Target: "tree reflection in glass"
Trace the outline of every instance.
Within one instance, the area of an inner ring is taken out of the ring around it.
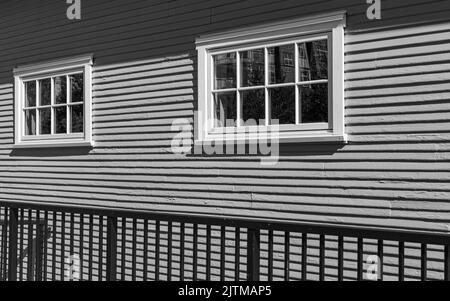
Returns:
[[[273,124],[275,120],[278,120],[278,124],[295,124],[295,87],[285,87],[270,89],[271,119]]]
[[[242,114],[244,123],[247,124],[252,123],[252,125],[265,125],[265,93],[263,89],[258,89],[256,90],[252,90],[242,91],[241,97],[242,103]]]
[[[221,54],[214,56],[214,66],[215,82],[214,89],[219,89],[236,88],[236,52]]]
[[[58,134],[66,134],[67,132],[67,107],[63,106],[65,107],[56,107],[55,110],[55,133]]]
[[[295,81],[295,47],[293,43],[292,45],[288,45],[272,47],[268,47],[269,73],[269,84],[292,83]]]
[[[30,110],[25,110],[25,135],[29,136],[36,135],[36,110],[34,109]]]
[[[83,102],[84,100],[84,78],[83,74],[75,74],[70,76],[71,88],[71,102],[74,103],[79,102]]]
[[[25,82],[25,94],[26,92],[25,101],[25,107],[35,107],[36,105],[36,83],[35,81]]]
[[[84,124],[84,120],[83,116],[84,116],[83,112],[84,106],[82,105],[73,105],[75,106],[71,106],[71,132],[74,133],[81,133],[83,132]]]
[[[49,77],[48,79],[44,79],[39,81],[40,101],[40,106],[44,106],[52,104],[51,103],[51,80]]]
[[[313,85],[304,85],[300,86],[300,93],[299,93],[301,108],[301,119],[303,123],[309,123],[328,122],[328,84],[315,84]]]
[[[300,43],[298,47],[299,51],[299,68],[300,80],[301,82],[317,80],[326,79],[328,78],[328,44],[327,40],[319,40],[310,42]]]
[[[55,77],[54,82],[55,103],[58,104],[63,104],[67,102],[67,88],[66,84],[67,80],[66,76],[61,76],[59,77]]]
[[[265,68],[264,49],[256,49],[240,52],[241,74],[241,87],[263,86],[265,82]]]
[[[225,93],[217,93],[215,96],[215,127],[234,127],[236,121],[237,113],[236,92],[227,92]]]
[[[39,123],[40,125],[39,130],[39,134],[42,135],[47,135],[51,134],[51,108],[46,108],[44,109],[40,109],[39,112],[39,118],[40,122]]]

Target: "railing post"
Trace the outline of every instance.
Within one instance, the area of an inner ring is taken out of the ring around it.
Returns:
[[[260,233],[258,229],[252,229],[248,228],[247,231],[247,281],[259,281],[260,271]]]
[[[106,273],[107,281],[117,281],[117,217],[108,217],[107,222],[107,260],[106,258],[107,269]]]
[[[39,282],[40,281],[42,281],[43,260],[43,256],[44,256],[43,252],[44,240],[44,228],[42,224],[41,223],[39,211],[37,212],[36,225],[36,241],[35,245],[36,249],[36,255],[35,276],[35,280]]]
[[[18,250],[17,246],[18,238],[18,208],[10,208],[9,211],[9,247],[8,254],[9,252],[8,259],[8,281],[17,281],[17,266]]]

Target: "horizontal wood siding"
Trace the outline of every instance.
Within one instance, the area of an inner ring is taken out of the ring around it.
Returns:
[[[279,1],[273,0],[235,1],[103,1],[83,1],[83,20],[75,23],[65,19],[65,5],[60,1],[4,1],[0,14],[0,176],[0,199],[33,202],[49,202],[125,208],[142,208],[165,211],[212,214],[220,216],[258,217],[277,219],[441,231],[448,231],[450,227],[450,28],[448,21],[422,25],[418,23],[439,19],[450,12],[447,1],[416,0],[383,2],[383,21],[369,22],[364,18],[366,5],[363,0],[335,1]],[[338,147],[327,145],[282,145],[279,165],[261,166],[258,156],[214,156],[176,155],[171,153],[171,142],[176,133],[171,127],[173,120],[184,118],[192,122],[196,107],[197,77],[195,38],[200,34],[272,20],[339,9],[348,10],[348,27],[345,38],[346,122],[349,143]],[[94,149],[13,150],[13,86],[12,69],[17,65],[73,55],[93,52],[95,59],[93,82],[93,123]]]

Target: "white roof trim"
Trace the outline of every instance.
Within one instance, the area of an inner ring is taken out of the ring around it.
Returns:
[[[337,12],[329,13],[293,19],[289,19],[283,21],[248,27],[217,33],[204,35],[197,38],[196,43],[197,47],[208,46],[213,46],[225,43],[228,44],[244,40],[251,41],[266,39],[270,38],[271,36],[284,37],[311,33],[322,30],[326,27],[332,28],[339,24],[345,27],[346,23],[346,11],[339,11]]]
[[[72,68],[82,67],[86,65],[93,65],[93,54],[88,54],[90,55],[86,55],[62,59],[54,60],[45,62],[41,62],[36,64],[30,64],[18,67],[13,70],[14,76],[18,76],[27,75],[27,76],[37,74],[44,72],[52,72],[65,69]]]

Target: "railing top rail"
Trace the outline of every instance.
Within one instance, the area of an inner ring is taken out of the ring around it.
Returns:
[[[89,206],[44,203],[34,202],[20,202],[0,200],[0,206],[21,209],[26,209],[102,216],[132,218],[175,222],[193,224],[199,224],[234,227],[260,229],[265,230],[285,231],[312,234],[321,234],[333,236],[339,236],[389,241],[399,241],[415,243],[421,243],[441,245],[450,245],[450,232],[438,232],[390,228],[361,226],[357,225],[347,225],[292,221],[287,221],[272,219],[265,219],[250,217],[247,218],[237,217],[197,214],[191,213],[180,213],[153,211],[140,209],[113,208]]]

